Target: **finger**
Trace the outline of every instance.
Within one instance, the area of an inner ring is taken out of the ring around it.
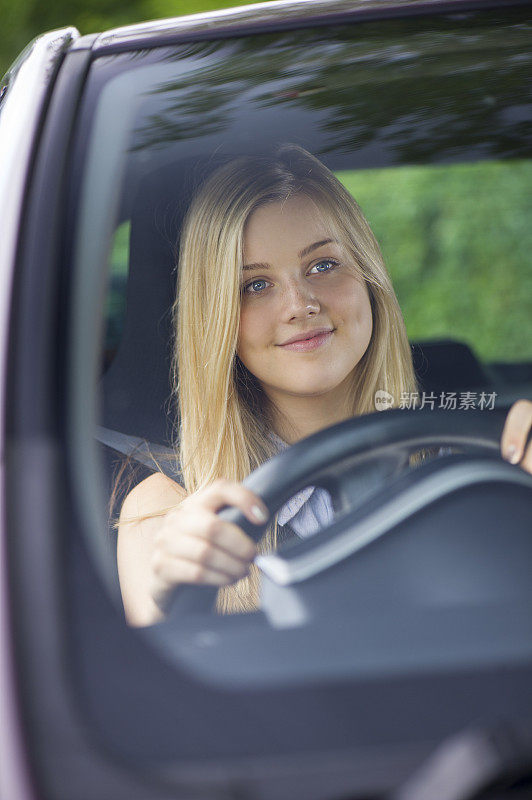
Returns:
[[[250,560],[242,560],[234,556],[225,550],[221,549],[205,539],[191,536],[185,536],[179,538],[179,547],[176,547],[176,553],[177,557],[196,563],[201,564],[206,567],[217,572],[223,573],[233,579],[241,578],[249,572]]]
[[[192,505],[194,498],[200,499],[203,506],[214,512],[220,510],[224,505],[233,506],[241,510],[250,521],[255,524],[264,524],[268,518],[268,510],[261,499],[255,494],[241,484],[223,480],[217,480],[196,496],[192,495],[188,499]]]
[[[183,508],[179,512],[168,516],[165,526],[156,540],[156,544],[165,548],[174,555],[178,555],[183,547],[182,540],[189,537],[197,538],[224,550],[233,557],[248,563],[254,559],[257,553],[256,545],[238,526],[223,520],[214,513],[203,508],[191,506],[187,509]]]
[[[522,459],[528,435],[532,427],[532,402],[527,400],[520,400],[513,404],[507,416],[505,423],[501,440],[501,450],[503,457],[512,463],[517,464]]]
[[[523,469],[532,474],[532,442],[530,442],[525,452],[525,455],[520,465]]]
[[[227,585],[235,581],[234,577],[218,571],[199,563],[182,559],[167,557],[159,560],[154,559],[153,564],[153,570],[157,580],[165,583],[168,587],[183,584],[193,584],[216,585],[216,586]]]

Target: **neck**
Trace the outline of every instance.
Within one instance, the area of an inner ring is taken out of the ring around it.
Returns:
[[[273,393],[267,392],[272,405],[273,430],[287,443],[292,444],[316,432],[353,416],[352,405],[344,393],[329,393],[321,395],[304,397],[295,395],[287,395],[277,396]]]

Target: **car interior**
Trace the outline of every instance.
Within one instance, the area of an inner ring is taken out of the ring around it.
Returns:
[[[70,462],[81,509],[62,550],[68,582],[68,663],[74,666],[77,702],[90,722],[94,746],[171,796],[177,787],[200,798],[216,787],[222,797],[385,798],[430,797],[417,791],[424,764],[430,779],[443,768],[460,775],[455,800],[484,796],[504,780],[511,797],[524,798],[530,789],[532,594],[530,586],[532,477],[502,460],[497,451],[505,415],[512,402],[532,394],[530,239],[512,244],[527,228],[525,178],[531,174],[530,131],[523,121],[523,107],[530,98],[528,28],[523,11],[492,10],[281,30],[242,36],[191,38],[102,51],[91,65],[77,117],[69,189],[71,279],[72,395]],[[316,536],[262,557],[262,606],[255,614],[216,615],[207,591],[180,591],[165,621],[145,629],[129,629],[123,617],[116,574],[114,522],[127,489],[156,468],[179,480],[175,459],[175,403],[169,381],[172,347],[172,315],[181,222],[197,185],[219,165],[241,153],[264,153],[280,142],[296,142],[315,154],[354,192],[380,240],[405,315],[420,391],[433,400],[418,411],[398,408],[348,421],[297,444],[252,474],[247,483],[277,509],[302,487],[319,484],[331,492],[337,514],[332,525]],[[428,230],[419,263],[398,244],[420,224]],[[408,454],[423,447],[454,447],[452,452],[407,470]],[[499,748],[487,768],[477,754],[496,740],[513,744]],[[498,229],[507,263],[501,264],[490,235]],[[476,217],[482,195],[490,211],[487,221]],[[378,477],[378,487],[364,492],[364,474]],[[454,396],[455,406],[441,407],[440,396]]]

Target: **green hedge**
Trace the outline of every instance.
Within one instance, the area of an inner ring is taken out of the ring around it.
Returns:
[[[469,343],[481,358],[488,360],[532,360],[532,227],[530,219],[532,204],[532,161],[484,162],[451,166],[411,167],[338,173],[339,178],[359,202],[379,241],[400,302],[411,340],[452,337]]]

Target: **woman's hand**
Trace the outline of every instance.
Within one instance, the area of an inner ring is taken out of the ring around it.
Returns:
[[[502,456],[513,464],[518,464],[525,470],[532,474],[532,440],[525,449],[528,436],[532,428],[532,401],[522,399],[513,404],[507,416],[501,440],[501,448]]]
[[[154,539],[151,561],[151,596],[158,607],[163,610],[172,591],[180,583],[219,586],[230,584],[246,576],[257,551],[254,542],[237,526],[221,519],[216,512],[225,506],[236,506],[253,524],[263,524],[267,518],[267,511],[259,498],[239,483],[217,479],[212,485],[188,497],[175,509],[167,513]]]

